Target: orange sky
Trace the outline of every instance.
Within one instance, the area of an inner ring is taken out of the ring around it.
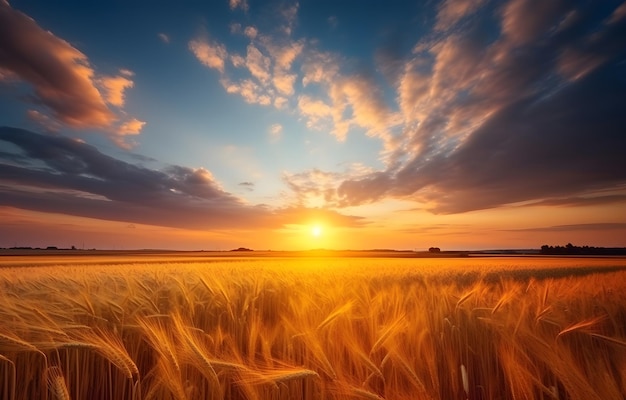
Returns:
[[[0,247],[26,246],[37,247],[55,246],[65,248],[134,249],[225,250],[244,247],[260,250],[302,250],[318,248],[339,249],[363,249],[382,248],[416,250],[425,250],[434,245],[445,250],[466,250],[517,248],[539,248],[542,244],[563,245],[569,242],[579,245],[591,245],[609,247],[621,247],[626,233],[626,224],[616,225],[568,225],[567,221],[575,213],[585,213],[590,222],[595,220],[594,210],[560,209],[547,208],[536,211],[535,215],[544,216],[538,220],[529,219],[525,209],[494,212],[484,211],[460,216],[435,217],[424,212],[422,222],[415,221],[420,218],[413,213],[407,218],[407,212],[401,211],[389,214],[394,218],[387,217],[360,227],[335,227],[322,219],[297,221],[282,228],[271,227],[252,229],[226,229],[210,231],[180,229],[100,220],[56,214],[32,212],[11,208],[0,208],[0,217],[3,223],[0,229]],[[313,235],[312,230],[317,225],[322,230],[319,236]],[[612,212],[620,213],[620,208],[616,206]]]

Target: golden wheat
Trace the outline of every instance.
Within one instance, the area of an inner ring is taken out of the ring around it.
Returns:
[[[22,259],[19,268],[0,268],[0,397],[8,400],[40,398],[139,399],[323,399],[334,400],[361,399],[612,399],[626,396],[626,259],[491,259],[427,260],[347,258],[272,258],[213,260],[171,258],[164,262],[123,264],[121,258],[110,266],[95,258],[68,265],[28,267]]]

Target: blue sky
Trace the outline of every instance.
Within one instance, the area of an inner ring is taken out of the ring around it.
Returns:
[[[13,0],[0,2],[0,199],[0,211],[7,222],[0,238],[0,247],[17,244],[40,246],[60,238],[68,243],[86,235],[95,247],[112,246],[103,238],[121,227],[128,247],[203,248],[206,242],[218,247],[240,244],[252,247],[418,248],[433,245],[468,248],[529,247],[577,240],[607,246],[626,245],[626,156],[624,98],[626,88],[626,5],[620,1],[498,1],[366,2],[225,0],[208,2],[51,2]],[[324,235],[307,236],[313,225],[325,226]]]

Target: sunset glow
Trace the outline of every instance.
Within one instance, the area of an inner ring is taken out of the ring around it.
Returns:
[[[311,228],[311,232],[312,236],[317,237],[321,236],[322,234],[322,228],[318,225],[316,225]]]
[[[61,248],[211,250],[247,249],[300,250],[315,248],[354,249],[484,249],[539,248],[542,244],[626,247],[626,127],[624,66],[626,62],[626,1],[611,1],[598,4],[556,0],[541,8],[526,0],[343,2],[244,0],[144,4],[140,2],[107,3],[12,1],[0,3],[0,248],[57,246]]]

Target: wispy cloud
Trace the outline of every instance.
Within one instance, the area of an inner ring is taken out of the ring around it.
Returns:
[[[39,126],[43,127],[46,131],[53,132],[59,132],[62,128],[62,124],[53,118],[48,115],[37,110],[31,109],[27,111],[27,117],[32,121],[36,122]]]
[[[170,36],[164,33],[158,33],[158,37],[163,43],[168,44],[172,41],[171,40]]]
[[[252,182],[244,181],[246,182],[241,182],[237,185],[248,191],[253,191],[255,187],[255,184]]]
[[[441,2],[437,14],[437,19],[435,29],[438,30],[445,30],[453,26],[464,17],[471,14],[486,1],[482,0],[446,0]]]
[[[336,29],[339,23],[338,19],[336,16],[332,15],[327,18],[327,21],[331,29]]]
[[[270,140],[273,142],[280,140],[283,131],[283,127],[281,124],[275,123],[277,124],[273,124],[269,127],[268,132],[270,136]]]
[[[532,203],[533,206],[556,206],[567,207],[586,206],[603,205],[619,203],[626,203],[626,194],[604,194],[600,193],[593,196],[579,196],[560,198],[553,198],[541,200],[537,202]]]
[[[626,231],[626,223],[590,223],[588,224],[579,224],[561,225],[542,227],[519,229],[510,230],[517,232],[521,231],[538,232],[563,232],[586,231]]]
[[[130,77],[121,70],[119,76],[105,76],[97,74],[86,55],[67,42],[39,26],[36,21],[21,12],[14,9],[6,2],[1,2],[0,7],[0,23],[2,33],[0,37],[0,69],[10,72],[9,76],[31,85],[34,91],[34,103],[41,108],[30,112],[29,116],[43,122],[45,126],[50,127],[53,121],[75,128],[97,128],[106,132],[116,140],[121,136],[117,129],[120,123],[124,124],[124,115],[119,110],[124,104],[124,91],[134,85]],[[109,104],[117,109],[110,109]]]

